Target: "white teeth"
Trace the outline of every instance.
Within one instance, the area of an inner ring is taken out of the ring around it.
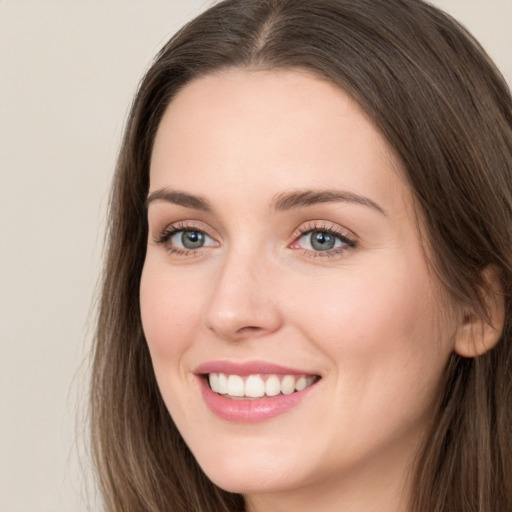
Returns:
[[[213,391],[217,393],[234,397],[240,397],[259,398],[265,396],[271,397],[281,394],[288,395],[297,391],[301,391],[315,382],[315,377],[307,376],[284,375],[281,379],[276,375],[263,376],[259,375],[249,375],[245,379],[238,375],[227,375],[223,373],[210,373],[208,377],[210,386]]]
[[[239,397],[243,397],[245,393],[244,384],[242,377],[235,375],[230,375],[227,380],[227,393],[231,396]]]
[[[275,396],[281,393],[281,384],[279,379],[276,375],[272,375],[266,380],[265,385],[265,394],[268,396]]]
[[[252,397],[261,397],[265,395],[265,384],[261,378],[254,375],[250,375],[247,379],[245,383],[245,396]]]
[[[218,390],[219,388],[219,374],[214,373],[210,373],[209,376],[209,383],[212,390]]]
[[[298,391],[300,391],[306,388],[307,386],[307,384],[306,377],[301,377],[296,381],[295,385],[295,389]]]
[[[281,382],[281,390],[283,394],[288,395],[294,392],[295,390],[295,384],[296,378],[291,375],[286,375]]]
[[[227,378],[225,374],[220,373],[219,375],[218,373],[218,387],[217,392],[221,394],[227,394],[228,391]]]

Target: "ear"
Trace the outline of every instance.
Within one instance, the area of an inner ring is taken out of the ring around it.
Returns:
[[[494,266],[487,266],[482,273],[482,277],[484,285],[481,291],[481,295],[482,303],[485,309],[485,313],[473,310],[470,311],[466,310],[458,328],[455,344],[455,352],[462,357],[471,358],[482,355],[496,345],[500,338],[503,330],[505,319],[505,303],[502,285],[500,279],[500,273],[498,268]]]

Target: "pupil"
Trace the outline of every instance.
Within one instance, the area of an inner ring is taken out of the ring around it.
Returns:
[[[181,240],[184,247],[188,249],[195,249],[204,246],[204,234],[200,232],[196,231],[185,231],[182,235]]]
[[[322,251],[328,250],[334,248],[335,244],[335,237],[327,233],[323,232],[316,232],[311,235],[311,245],[315,250]]]

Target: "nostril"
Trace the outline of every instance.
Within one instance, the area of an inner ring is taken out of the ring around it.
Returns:
[[[241,328],[236,332],[241,333],[247,333],[254,332],[262,329],[260,328],[262,327],[252,326],[246,326],[242,328]]]

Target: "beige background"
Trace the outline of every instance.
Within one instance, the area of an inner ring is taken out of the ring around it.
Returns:
[[[107,193],[123,123],[135,88],[155,52],[180,25],[211,2],[196,0],[0,0],[0,386],[0,512],[85,512],[87,457],[80,467],[75,440],[80,447],[84,420],[82,415],[87,373],[87,355],[92,329],[90,314],[99,269]],[[455,15],[474,32],[512,84],[512,0],[439,0],[433,2]],[[91,491],[91,510],[98,509]]]

